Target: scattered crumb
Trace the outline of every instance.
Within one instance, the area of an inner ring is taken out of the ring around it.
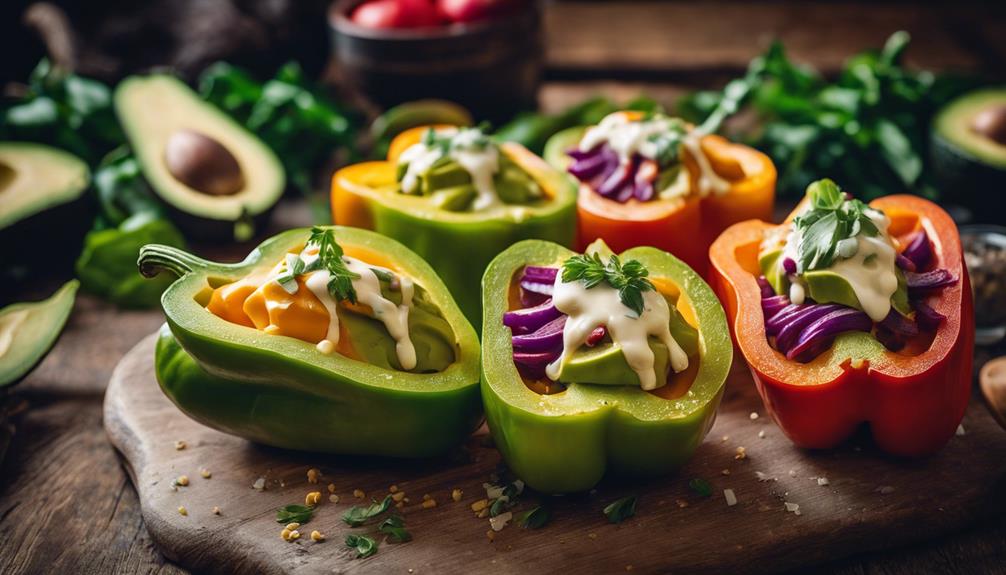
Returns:
[[[758,432],[758,436],[760,439],[764,439],[766,437],[766,433],[764,429]]]
[[[212,477],[212,473],[207,469],[206,468],[202,468],[199,472],[201,477],[205,479],[209,479]]]
[[[801,515],[800,507],[799,504],[788,502],[784,502],[785,509],[787,512],[791,512],[797,515]]]
[[[423,499],[425,500],[422,502],[422,508],[427,509],[433,508],[437,506],[437,503],[435,499],[431,498],[427,499]]]
[[[285,528],[281,531],[280,535],[282,539],[286,541],[290,541],[290,537],[291,531]]]
[[[307,470],[307,479],[308,483],[313,484],[318,483],[318,479],[320,475],[320,471],[316,468],[311,468]]]
[[[683,508],[688,507],[689,503],[686,500],[682,499],[678,499],[677,498],[676,503],[679,508]]]
[[[512,518],[513,514],[509,511],[507,511],[489,519],[490,527],[491,525],[492,530],[497,532],[503,529],[509,522]]]
[[[293,541],[294,540],[299,539],[301,535],[299,531],[297,530],[292,530],[290,531],[289,532],[289,540]]]
[[[966,432],[964,427],[963,424],[959,424],[955,432],[956,437],[957,436],[962,436],[966,435]]]
[[[796,471],[791,469],[788,473],[789,476],[795,478],[797,475]]]
[[[291,531],[298,529],[300,527],[300,523],[296,522],[290,522],[292,523],[288,523],[285,527],[286,530]]]
[[[774,477],[768,476],[767,474],[760,471],[756,471],[755,474],[759,482],[775,481],[778,480]]]
[[[428,494],[424,494],[422,498],[424,502],[425,501],[428,501],[432,499],[432,497],[427,493]]]
[[[746,453],[746,449],[742,446],[738,446],[736,450],[734,458],[737,460],[743,460],[747,458]]]
[[[759,418],[759,414],[756,412],[751,412],[749,416],[750,420],[756,420]]]
[[[818,477],[816,481],[818,486],[826,486],[830,483],[827,477]]]
[[[494,531],[491,529],[486,531],[486,535],[488,540],[491,542],[494,540],[495,535]]]
[[[328,483],[327,489],[330,494],[334,494],[336,490],[336,487],[334,483],[330,483],[329,485]]]
[[[189,479],[186,475],[182,475],[175,479],[174,484],[180,486],[188,486],[189,484]]]
[[[726,502],[727,506],[732,506],[736,505],[737,501],[736,495],[732,489],[724,489],[723,492]]]
[[[453,501],[457,502],[461,501],[463,495],[463,491],[460,489],[454,489],[451,494],[451,499],[452,497]]]
[[[332,493],[329,497],[329,501],[332,503],[338,503],[340,499],[338,495]]]
[[[174,444],[175,449],[181,451],[179,450],[184,450],[187,446],[186,442],[182,440],[176,440]]]
[[[318,505],[321,501],[321,491],[314,491],[308,493],[305,497],[305,505],[309,506],[313,506]]]
[[[471,508],[473,512],[478,512],[484,510],[488,505],[488,499],[481,499],[471,504]]]
[[[187,509],[183,506],[179,506],[177,510],[179,514],[183,516],[187,516],[188,514]]]
[[[489,508],[486,508],[477,513],[477,518],[478,518],[482,519],[487,517],[489,513]]]
[[[325,536],[319,531],[317,530],[313,530],[310,535],[311,539],[316,542],[321,542],[325,540]]]
[[[359,489],[354,489],[353,492],[353,496],[359,499],[361,499],[365,497],[365,492]]]
[[[266,481],[264,477],[260,477],[256,479],[252,486],[255,489],[261,491],[265,489]]]
[[[596,533],[589,533],[588,536],[588,538],[592,539],[592,540],[597,538],[597,537]]]
[[[892,486],[879,486],[875,491],[881,494],[889,494],[895,491],[895,488]]]
[[[405,498],[405,494],[406,495],[404,491],[399,491],[392,494],[392,499],[397,502],[401,502]]]
[[[723,435],[721,439],[721,442],[726,442],[729,440],[729,436],[727,435]]]
[[[393,494],[399,491],[398,485],[394,484],[389,487],[388,491]]]
[[[221,511],[220,507],[216,506],[215,505],[212,509],[212,513],[215,515],[221,515]]]
[[[731,473],[729,469],[723,469],[721,472],[721,474],[725,476],[729,476]]]

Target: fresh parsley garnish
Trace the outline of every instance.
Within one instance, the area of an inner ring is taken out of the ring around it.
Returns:
[[[285,524],[294,522],[303,524],[309,522],[313,515],[314,508],[309,506],[295,504],[288,505],[277,510],[276,519],[278,523]]]
[[[797,264],[798,273],[826,268],[832,264],[836,254],[836,247],[841,240],[853,238],[862,233],[868,236],[875,236],[880,232],[866,213],[871,208],[861,201],[854,199],[847,199],[837,184],[827,178],[810,184],[807,191],[811,204],[810,209],[794,219],[794,224],[800,235]]]
[[[522,527],[526,529],[537,529],[543,527],[551,518],[551,512],[547,507],[541,506],[537,506],[520,515],[517,522]]]
[[[635,515],[637,500],[637,496],[628,496],[617,500],[605,507],[603,511],[605,515],[610,523],[619,523]]]
[[[347,300],[355,305],[357,298],[356,292],[351,280],[359,279],[360,275],[349,270],[343,260],[344,252],[340,245],[336,242],[334,230],[317,227],[313,227],[307,244],[318,245],[319,252],[318,263],[329,272],[330,278],[327,286],[330,293],[336,300]]]
[[[384,513],[391,507],[392,501],[392,496],[388,495],[380,502],[374,501],[367,507],[354,506],[345,511],[342,517],[343,521],[352,527],[356,527],[362,525],[368,520],[379,516]]]
[[[411,540],[412,536],[404,527],[404,520],[398,516],[391,516],[384,520],[380,525],[378,529],[380,533],[387,535],[389,539],[395,542],[406,542]]]
[[[690,489],[702,497],[710,497],[712,494],[712,486],[708,481],[702,478],[693,478],[688,484]]]
[[[678,118],[668,118],[668,129],[649,136],[646,140],[653,144],[655,149],[653,160],[662,168],[678,163],[682,144],[687,134],[687,127],[684,121]],[[662,117],[666,119],[666,116],[653,116],[652,118]]]
[[[595,252],[593,255],[582,254],[571,257],[563,265],[562,282],[583,281],[587,289],[595,287],[603,281],[618,290],[621,302],[639,316],[644,312],[643,292],[654,290],[654,286],[647,278],[649,271],[637,260],[629,260],[623,264],[617,256],[612,253],[607,264],[603,262],[599,254]]]
[[[356,550],[357,554],[357,558],[366,558],[376,553],[378,549],[378,542],[372,538],[363,535],[349,534],[346,538],[345,542],[347,546]]]

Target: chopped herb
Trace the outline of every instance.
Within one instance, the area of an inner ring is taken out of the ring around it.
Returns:
[[[351,534],[347,536],[345,541],[347,546],[356,550],[357,554],[357,558],[365,558],[375,554],[378,549],[378,545],[377,541],[369,537],[360,535]]]
[[[583,281],[587,289],[595,287],[605,280],[611,287],[618,290],[620,299],[623,304],[634,311],[639,317],[644,311],[643,292],[654,290],[654,286],[647,278],[649,271],[637,260],[630,260],[622,264],[618,256],[612,254],[607,264],[603,263],[599,254],[595,252],[593,255],[582,254],[571,257],[563,265],[562,282]]]
[[[686,124],[678,118],[667,118],[666,116],[653,114],[647,119],[663,118],[668,120],[668,129],[649,136],[646,140],[654,145],[655,151],[653,159],[662,168],[678,163],[681,146],[687,134]]]
[[[395,542],[406,542],[411,540],[412,536],[404,527],[404,522],[402,518],[398,516],[391,516],[384,520],[380,525],[378,529],[381,533],[388,535],[389,539]]]
[[[518,517],[518,522],[524,529],[537,529],[542,527],[550,521],[551,515],[549,509],[543,506],[538,506],[525,512]]]
[[[314,508],[309,506],[295,504],[288,505],[277,510],[276,521],[281,524],[296,523],[307,523],[313,517]]]
[[[688,484],[690,489],[702,497],[710,497],[712,494],[712,486],[708,481],[702,478],[693,478]]]
[[[871,208],[859,200],[846,198],[837,184],[827,178],[810,184],[807,192],[811,202],[811,208],[794,219],[794,225],[800,233],[797,264],[799,273],[817,269],[827,268],[835,258],[837,245],[841,240],[854,238],[861,233],[870,236],[875,236],[880,232],[866,213]]]
[[[351,280],[360,278],[359,274],[350,271],[343,260],[344,252],[335,239],[335,235],[333,230],[313,226],[308,243],[318,246],[319,250],[318,262],[329,272],[330,278],[327,289],[336,300],[347,300],[351,303],[356,303],[357,295]]]
[[[371,270],[378,279],[379,281],[390,282],[395,278],[393,273],[385,269],[372,267]]]
[[[353,527],[361,526],[369,519],[377,517],[384,513],[391,507],[393,500],[391,495],[387,495],[381,502],[374,501],[366,507],[354,506],[344,512],[342,517],[344,522]]]
[[[296,276],[306,273],[306,264],[297,254],[289,253],[286,256],[286,268],[274,279],[288,294],[295,294],[298,289],[298,285],[296,281]]]
[[[611,523],[619,523],[635,515],[637,500],[637,496],[628,496],[617,500],[605,507],[603,511],[605,515]]]

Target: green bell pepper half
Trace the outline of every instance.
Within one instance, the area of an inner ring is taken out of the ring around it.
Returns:
[[[672,255],[650,247],[633,248],[620,254],[621,260],[637,259],[645,265],[653,278],[663,278],[674,283],[693,308],[699,335],[699,366],[693,382],[685,395],[669,400],[634,387],[569,384],[564,391],[548,395],[535,393],[523,382],[513,362],[510,330],[501,323],[504,312],[508,311],[509,289],[524,265],[557,266],[575,253],[551,242],[528,240],[517,243],[492,261],[483,277],[483,300],[482,397],[493,438],[510,468],[530,486],[544,493],[555,494],[586,491],[595,486],[606,473],[637,478],[666,474],[681,466],[694,452],[712,426],[732,361],[733,350],[723,309],[709,286],[693,270]]]
[[[492,258],[517,241],[531,238],[548,240],[572,247],[576,232],[576,189],[566,177],[524,148],[515,144],[502,144],[502,151],[536,180],[549,197],[537,203],[478,212],[456,212],[437,208],[435,196],[414,196],[397,192],[396,163],[391,161],[361,163],[343,168],[334,174],[332,184],[333,221],[338,224],[371,229],[408,245],[428,262],[442,278],[468,319],[479,330],[482,316],[479,286],[482,274]]]
[[[455,360],[441,372],[417,373],[392,370],[336,354],[319,354],[314,344],[289,337],[273,335],[226,321],[203,308],[215,287],[241,279],[257,269],[277,263],[287,252],[304,244],[310,234],[308,229],[291,230],[263,242],[242,262],[234,264],[211,263],[169,246],[149,245],[142,248],[138,265],[147,277],[165,269],[180,276],[160,298],[167,321],[157,344],[155,371],[163,391],[185,414],[211,427],[264,444],[286,448],[332,453],[412,458],[438,455],[461,443],[482,419],[478,385],[479,345],[477,335],[430,266],[401,244],[375,233],[353,228],[334,227],[336,238],[344,248],[356,246],[387,257],[403,273],[420,285],[454,332]]]

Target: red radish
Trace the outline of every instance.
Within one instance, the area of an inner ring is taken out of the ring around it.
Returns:
[[[437,10],[432,0],[370,0],[358,6],[351,15],[351,20],[356,24],[364,27],[378,29],[423,27],[428,26],[435,26],[441,23]]]
[[[453,22],[469,22],[497,17],[515,12],[521,5],[525,4],[527,0],[437,0],[437,7],[442,17]]]

